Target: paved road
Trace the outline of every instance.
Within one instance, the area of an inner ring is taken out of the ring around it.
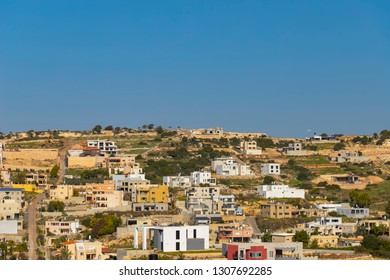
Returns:
[[[36,241],[37,237],[37,209],[40,201],[42,201],[44,197],[44,194],[39,194],[30,202],[27,213],[27,217],[26,219],[28,223],[28,234],[29,256],[29,260],[37,260],[38,256],[37,251],[37,245]]]
[[[254,217],[248,216],[245,221],[247,224],[251,226],[254,232],[254,234],[260,234],[261,232],[257,225],[256,220],[256,218]]]
[[[25,220],[27,221],[28,234],[29,256],[29,260],[37,260],[38,257],[37,250],[38,247],[36,242],[37,236],[37,208],[39,207],[39,203],[44,199],[45,194],[38,194],[30,203]],[[65,142],[63,147],[59,151],[57,162],[60,168],[56,182],[56,184],[60,184],[63,182],[66,169],[66,163],[65,165],[66,155],[68,150],[72,146],[79,141],[71,140]]]

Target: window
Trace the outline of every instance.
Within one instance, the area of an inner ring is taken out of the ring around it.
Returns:
[[[262,252],[250,252],[249,254],[249,258],[253,259],[254,258],[261,258],[262,256]]]
[[[195,228],[193,231],[193,238],[196,239],[197,237],[197,231]]]
[[[176,232],[176,239],[180,239],[180,232],[178,229]]]
[[[176,242],[176,250],[179,251],[180,251],[180,242]]]

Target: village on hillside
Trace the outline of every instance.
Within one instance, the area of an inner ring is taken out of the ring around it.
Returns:
[[[308,260],[341,259],[357,260],[390,259],[390,131],[386,130],[370,135],[315,134],[305,139],[271,137],[264,133],[227,132],[221,127],[201,129],[165,128],[150,123],[135,129],[97,125],[89,131],[61,131],[55,130],[0,133],[0,260],[144,260],[148,259],[171,260]]]

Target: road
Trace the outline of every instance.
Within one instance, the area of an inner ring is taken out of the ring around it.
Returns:
[[[29,260],[37,260],[38,256],[37,251],[38,246],[36,241],[37,239],[37,208],[39,207],[39,203],[45,198],[45,194],[39,194],[30,202],[25,219],[27,223],[28,233],[29,256]],[[60,168],[58,173],[58,177],[55,184],[60,184],[63,182],[66,169],[66,165],[65,162],[67,153],[70,147],[74,145],[78,141],[72,140],[65,142],[63,147],[59,150],[57,162]]]
[[[249,216],[247,217],[246,218],[245,222],[252,227],[254,234],[261,234],[261,232],[256,222],[256,218],[254,217]]]
[[[37,237],[37,210],[40,200],[41,202],[44,198],[44,194],[38,194],[30,203],[28,208],[26,220],[28,224],[28,234],[29,256],[28,260],[37,260],[38,256],[37,251],[37,245],[36,241]]]
[[[63,183],[64,178],[66,169],[66,165],[65,160],[66,162],[66,157],[68,150],[76,143],[81,141],[73,140],[69,140],[65,142],[63,146],[59,151],[58,157],[57,160],[57,164],[60,168],[57,175],[58,177],[56,181],[56,185]]]

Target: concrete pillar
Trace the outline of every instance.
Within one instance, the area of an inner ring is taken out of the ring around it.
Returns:
[[[136,227],[134,227],[134,248],[138,248],[138,228]]]
[[[142,230],[143,230],[142,233],[142,249],[145,250],[147,249],[147,228],[143,227]]]

